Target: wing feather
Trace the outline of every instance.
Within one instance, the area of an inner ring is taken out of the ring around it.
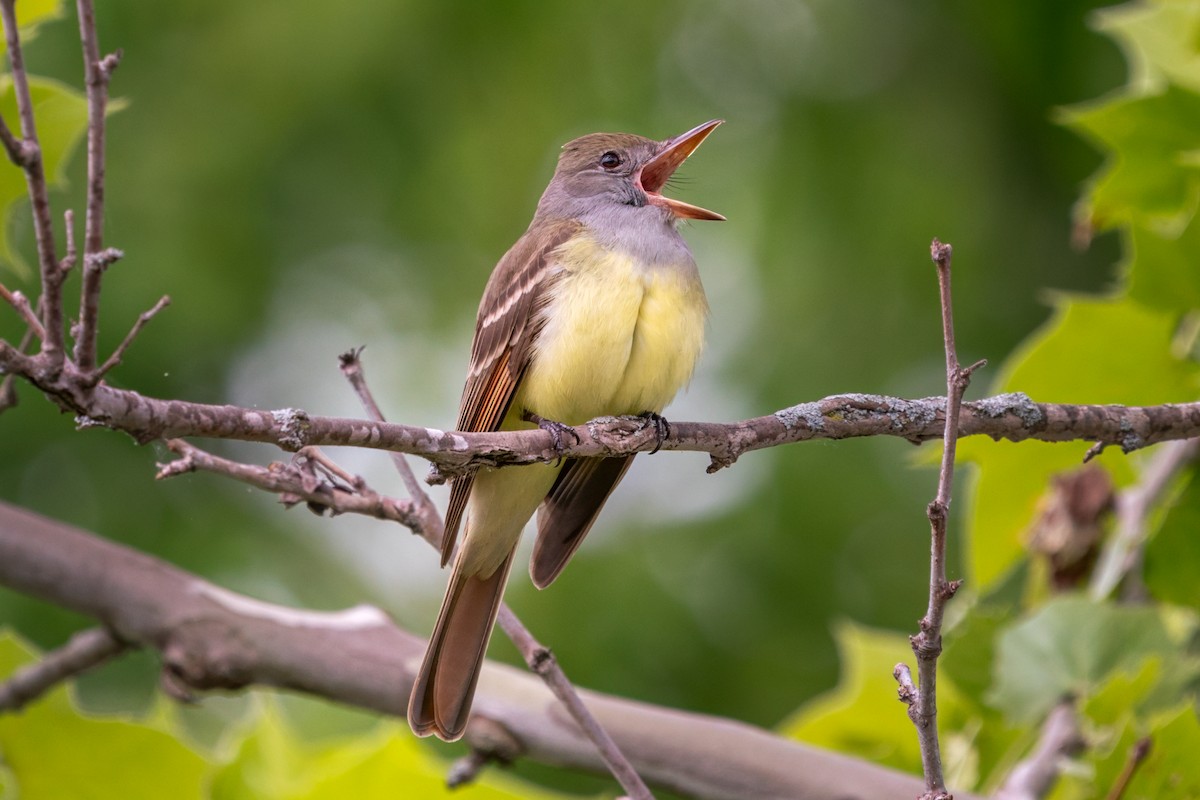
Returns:
[[[555,579],[581,544],[604,504],[631,464],[634,455],[612,458],[587,458],[567,460],[538,512],[538,531],[531,559],[530,571],[535,587],[545,588]]]
[[[471,432],[499,430],[508,412],[533,353],[537,337],[544,323],[542,314],[557,273],[553,255],[558,248],[580,229],[581,224],[571,219],[533,225],[503,257],[493,272],[480,304],[472,347],[471,362],[463,392],[456,430]],[[473,474],[453,480],[442,548],[442,565],[447,564],[453,551],[473,482]]]

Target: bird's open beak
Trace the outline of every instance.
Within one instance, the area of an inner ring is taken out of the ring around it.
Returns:
[[[638,175],[638,181],[650,204],[661,206],[672,212],[676,217],[705,220],[725,220],[721,214],[661,195],[663,186],[676,170],[699,146],[710,133],[725,120],[709,121],[664,142],[661,150],[643,166]]]

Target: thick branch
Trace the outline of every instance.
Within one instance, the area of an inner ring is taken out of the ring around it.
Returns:
[[[426,641],[393,626],[381,611],[364,605],[336,613],[307,612],[269,604],[229,592],[158,560],[18,508],[0,502],[0,584],[98,619],[124,641],[158,649],[163,655],[164,680],[188,690],[240,689],[257,684],[296,690],[402,717]],[[837,754],[822,752],[742,723],[661,708],[589,692],[584,699],[645,778],[680,793],[701,798],[853,798],[912,797],[922,789],[920,780]],[[499,721],[516,738],[526,758],[596,772],[604,771],[593,745],[581,734],[539,679],[520,669],[486,664],[475,703],[477,714]]]

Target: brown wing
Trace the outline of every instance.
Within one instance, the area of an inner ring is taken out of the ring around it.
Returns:
[[[456,430],[473,432],[498,430],[506,415],[531,356],[542,322],[539,313],[548,299],[548,290],[556,277],[551,254],[581,227],[580,223],[568,220],[540,223],[536,221],[500,261],[491,275],[479,308],[469,370],[462,396]],[[445,533],[442,546],[442,566],[446,565],[453,550],[473,481],[472,474],[454,480],[445,520]]]
[[[566,461],[538,513],[538,533],[531,559],[530,571],[533,582],[539,589],[546,587],[556,578],[583,540],[610,494],[626,472],[634,455],[613,458],[585,458]]]

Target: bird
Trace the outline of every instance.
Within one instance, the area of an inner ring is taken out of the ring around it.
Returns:
[[[682,220],[725,220],[721,214],[663,195],[667,180],[723,120],[711,120],[663,141],[625,133],[593,133],[564,144],[553,176],[539,201],[530,226],[495,266],[481,298],[457,423],[459,431],[521,430],[539,426],[550,431],[558,448],[571,427],[603,415],[639,415],[656,424],[660,446],[669,429],[660,414],[691,377],[703,347],[709,307],[694,258],[678,229]],[[556,462],[481,471],[453,479],[445,522],[441,566],[454,559],[445,596],[410,696],[407,717],[414,734],[455,741],[465,732],[480,671],[521,532],[537,511],[537,533],[530,564],[531,581],[541,590],[554,581],[578,547],[635,456],[560,458]],[[454,553],[460,527],[463,541]]]

